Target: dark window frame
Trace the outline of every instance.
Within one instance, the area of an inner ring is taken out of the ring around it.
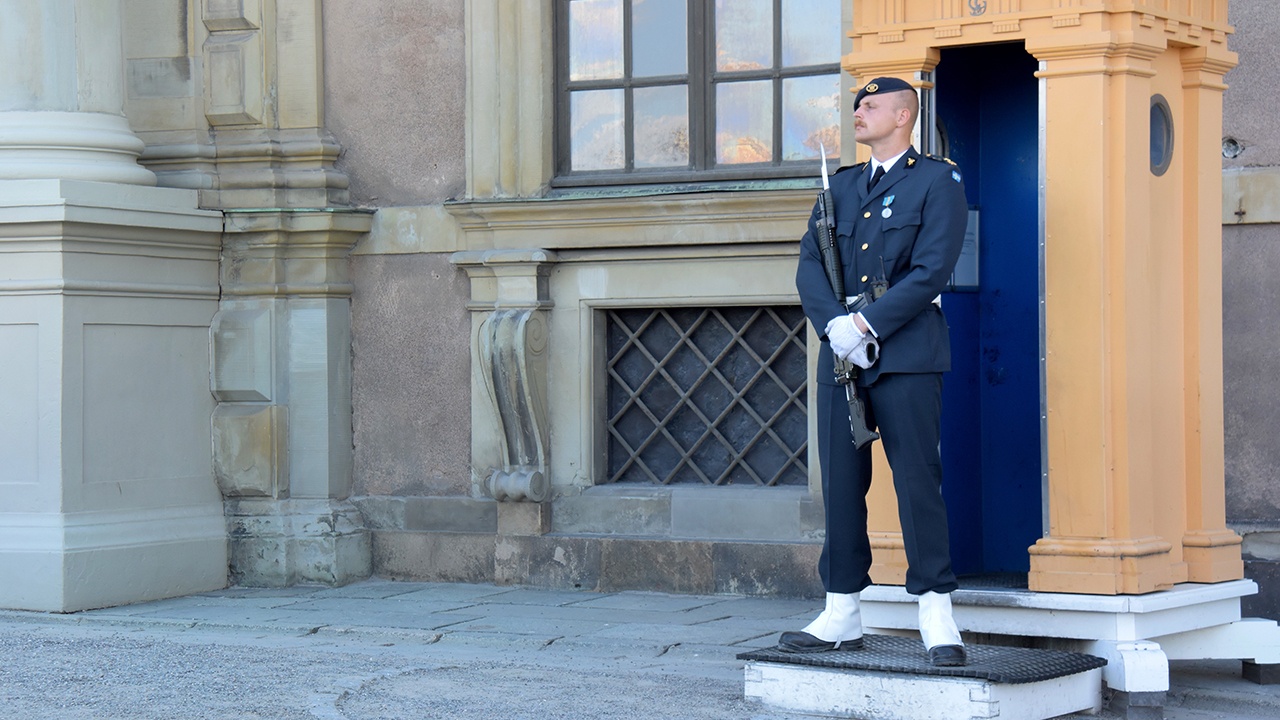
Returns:
[[[568,77],[569,51],[569,6],[572,0],[554,0],[554,93],[553,116],[554,136],[552,188],[596,187],[613,185],[730,183],[734,182],[815,177],[821,160],[782,161],[783,107],[783,79],[842,73],[840,62],[782,68],[782,0],[773,0],[773,67],[757,70],[723,72],[715,70],[715,0],[688,0],[687,74],[632,78],[632,0],[623,0],[623,77],[619,79],[570,81]],[[772,138],[774,159],[771,163],[717,164],[715,136],[716,120],[716,84],[744,80],[769,80],[772,86],[773,118]],[[671,85],[672,80],[683,77],[688,82],[689,164],[682,168],[634,169],[634,113],[633,92],[637,88]],[[622,89],[624,93],[624,170],[571,171],[570,100],[571,90]]]
[[[1168,170],[1173,160],[1175,136],[1174,117],[1168,101],[1160,94],[1156,94],[1151,97],[1150,110],[1150,170],[1156,176],[1163,176]]]

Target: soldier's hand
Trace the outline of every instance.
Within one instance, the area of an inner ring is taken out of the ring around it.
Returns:
[[[875,363],[878,358],[878,344],[874,337],[869,334],[865,334],[856,348],[845,359],[863,369],[868,369]]]
[[[857,327],[851,315],[841,315],[831,320],[826,327],[826,334],[836,355],[847,360],[863,340],[864,335]]]

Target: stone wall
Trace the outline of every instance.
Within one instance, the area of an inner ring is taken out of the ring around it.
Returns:
[[[1236,30],[1230,45],[1239,55],[1240,65],[1225,76],[1229,87],[1224,98],[1224,140],[1234,141],[1241,149],[1237,157],[1224,159],[1225,174],[1223,251],[1224,283],[1225,467],[1228,523],[1244,537],[1245,575],[1259,583],[1260,594],[1244,600],[1245,615],[1280,618],[1280,472],[1280,444],[1275,439],[1280,426],[1280,327],[1274,320],[1280,312],[1280,282],[1274,269],[1280,266],[1280,198],[1280,139],[1277,135],[1273,93],[1258,90],[1275,86],[1280,51],[1271,39],[1280,23],[1274,4],[1263,0],[1232,0],[1229,19]]]
[[[458,196],[465,187],[464,151],[465,65],[463,0],[381,0],[373,4],[356,0],[329,0],[324,3],[326,110],[326,126],[343,144],[344,152],[337,166],[350,176],[353,203],[380,207],[428,205]]]
[[[470,447],[470,319],[465,306],[468,295],[468,280],[440,253],[357,255],[352,262],[354,286],[353,303],[355,475],[354,495],[466,495],[470,487],[469,459]]]
[[[456,248],[441,204],[465,191],[465,99],[464,2],[460,0],[393,0],[371,4],[350,0],[325,2],[326,124],[345,148],[338,164],[350,177],[352,203],[380,208],[373,232],[357,249],[351,260],[354,290],[352,308],[354,362],[353,403],[355,444],[354,495],[429,496],[466,495],[470,486],[469,451],[470,320],[465,305],[469,293],[465,275],[448,263],[448,253]]]

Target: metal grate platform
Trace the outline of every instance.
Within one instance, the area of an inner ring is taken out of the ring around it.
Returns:
[[[962,667],[932,667],[918,639],[886,635],[866,635],[864,648],[860,650],[843,650],[806,654],[791,654],[772,647],[738,654],[737,659],[825,668],[863,670],[945,677],[981,679],[1004,684],[1020,684],[1044,681],[1076,674],[1103,667],[1108,663],[1105,659],[1091,655],[1049,650],[973,645],[965,645],[968,664]]]

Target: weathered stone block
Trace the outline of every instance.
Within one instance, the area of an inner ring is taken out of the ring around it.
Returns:
[[[801,536],[806,539],[819,539],[825,537],[825,520],[824,507],[822,501],[809,498],[799,501],[800,527]]]
[[[718,593],[786,597],[821,597],[824,592],[817,570],[817,564],[822,548],[822,544],[744,543],[716,543],[713,548],[714,592]]]
[[[1269,560],[1246,559],[1245,564],[1245,576],[1258,584],[1259,592],[1255,595],[1246,596],[1241,599],[1241,612],[1243,617],[1260,617],[1280,621],[1280,562]]]
[[[236,515],[235,510],[237,503],[229,502],[227,510],[229,566],[230,584],[255,587],[285,587],[290,585],[288,543],[284,518],[267,515]]]
[[[223,403],[214,410],[212,422],[214,473],[223,496],[228,498],[243,497],[259,497],[280,498],[288,495],[289,485],[287,442],[287,413],[284,407],[272,405]]]
[[[595,538],[552,536],[501,536],[497,538],[494,559],[494,581],[500,584],[520,584],[551,588],[575,588],[598,589],[600,582],[602,540]]]
[[[403,530],[414,531],[475,533],[494,533],[497,529],[497,503],[493,500],[462,497],[412,497],[405,500]]]
[[[671,529],[671,492],[669,488],[615,486],[592,487],[581,495],[562,497],[555,500],[553,524],[556,532],[653,536],[669,536]]]
[[[801,537],[799,502],[810,497],[807,488],[773,487],[691,487],[672,489],[671,532],[672,537],[736,540],[795,540]]]
[[[534,536],[543,535],[550,531],[552,514],[552,503],[504,502],[498,502],[497,507],[497,531],[500,536]]]
[[[678,541],[605,538],[601,540],[602,546],[600,591],[639,590],[675,593],[708,594],[716,591],[713,578],[712,543],[700,541]]]
[[[437,582],[494,583],[494,538],[493,534],[400,532],[394,531],[373,531],[372,536],[373,562],[380,576],[392,579]]]
[[[211,390],[218,401],[268,402],[274,399],[273,384],[274,347],[273,318],[269,300],[255,302],[256,307],[222,308],[215,315],[211,330],[213,363],[211,377]]]
[[[371,534],[363,527],[360,513],[353,505],[341,501],[242,499],[225,503],[229,538],[230,570],[234,584],[263,587],[279,587],[302,583],[315,583],[338,586],[369,577],[372,566]]]
[[[406,497],[370,496],[351,498],[351,502],[358,508],[367,528],[371,530],[403,530],[405,526],[405,519]]]

